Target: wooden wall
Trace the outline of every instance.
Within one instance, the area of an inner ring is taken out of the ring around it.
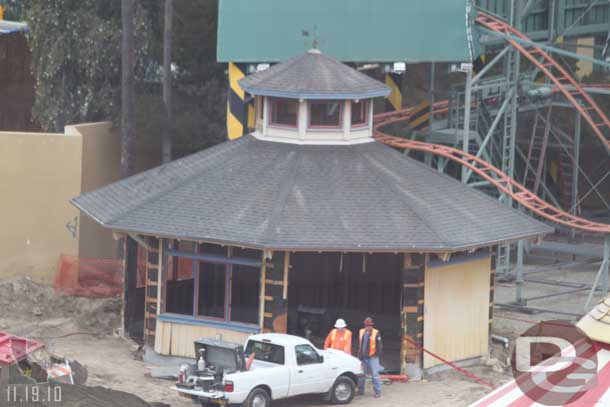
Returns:
[[[253,333],[235,331],[226,329],[209,326],[194,325],[162,321],[158,320],[156,324],[155,347],[155,352],[164,355],[168,355],[195,358],[194,341],[200,338],[221,338],[226,341],[237,343],[245,343],[246,338]]]
[[[491,257],[486,256],[475,260],[456,261],[453,263],[429,266],[425,269],[425,282],[424,345],[426,349],[451,361],[458,361],[488,354],[489,326],[489,314]],[[440,364],[441,362],[424,353],[423,367],[427,368]]]

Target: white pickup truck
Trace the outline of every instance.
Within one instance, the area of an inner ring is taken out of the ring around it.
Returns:
[[[334,404],[347,404],[351,402],[356,392],[356,384],[363,372],[360,361],[356,358],[343,352],[331,349],[327,350],[318,350],[306,339],[291,335],[270,333],[250,336],[246,342],[245,347],[227,342],[203,339],[195,342],[196,353],[205,363],[204,369],[200,370],[202,363],[182,366],[179,381],[174,388],[180,395],[188,397],[204,406],[241,404],[245,407],[269,407],[271,401],[305,394],[321,394],[327,400]]]

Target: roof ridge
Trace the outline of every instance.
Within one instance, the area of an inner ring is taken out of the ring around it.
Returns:
[[[441,238],[435,228],[431,227],[424,217],[422,217],[417,209],[417,205],[413,205],[413,200],[407,196],[402,189],[396,187],[396,185],[392,183],[390,184],[382,182],[378,184],[386,186],[391,189],[398,193],[398,194],[409,206],[417,217],[419,219],[426,225],[433,235],[437,237],[438,241],[447,247],[448,242]],[[364,161],[365,165],[369,168],[370,172],[374,175],[376,179],[380,179],[378,172],[377,172],[379,168],[383,172],[387,173],[382,166],[377,165],[373,166],[373,161],[377,164],[377,160],[374,160],[374,158],[367,154]]]

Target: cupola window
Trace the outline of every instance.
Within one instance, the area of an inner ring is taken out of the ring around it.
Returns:
[[[309,106],[309,127],[316,128],[341,128],[342,126],[343,102],[337,101],[310,101]]]
[[[276,125],[293,127],[297,127],[298,109],[298,100],[292,99],[279,99],[271,98],[271,118],[270,125]]]
[[[352,127],[357,127],[366,126],[368,123],[369,110],[368,105],[368,100],[362,100],[360,101],[352,101],[351,106],[351,123]]]

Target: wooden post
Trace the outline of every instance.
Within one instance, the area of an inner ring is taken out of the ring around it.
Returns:
[[[145,304],[144,327],[144,331],[145,343],[149,346],[154,347],[158,309],[159,295],[160,288],[159,285],[159,266],[160,262],[159,249],[160,239],[152,237],[148,239],[149,247],[147,251]]]
[[[414,344],[421,347],[423,345],[424,301],[424,285],[425,255],[409,254],[405,254],[403,259],[401,303],[402,304],[401,315],[403,339],[401,345],[401,374],[406,374],[410,365],[416,370],[421,370],[422,354]],[[413,372],[408,373],[413,376]]]
[[[267,254],[267,250],[263,250],[262,255],[261,269],[260,286],[259,309],[259,323],[260,331],[263,332],[264,330],[264,320],[265,306],[266,296],[265,292],[266,284],[265,285],[266,277]]]
[[[287,327],[288,301],[287,297],[289,261],[289,252],[274,252],[271,260],[264,258],[265,263],[264,295],[262,295],[264,300],[263,317],[263,323],[262,328],[263,332],[274,332],[287,333]]]

